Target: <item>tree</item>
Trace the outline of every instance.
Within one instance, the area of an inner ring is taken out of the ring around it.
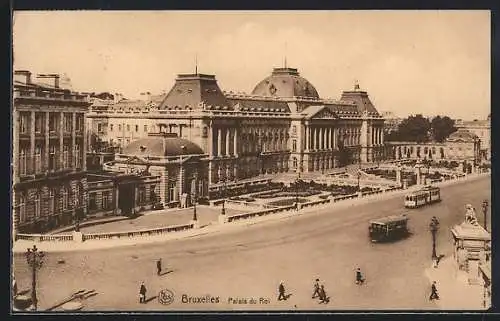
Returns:
[[[423,116],[419,114],[414,116],[410,116],[401,122],[398,127],[398,139],[399,141],[424,142],[428,142],[428,133],[431,127],[428,119],[423,117]]]
[[[442,116],[437,116],[432,119],[431,124],[431,129],[434,139],[438,142],[443,142],[449,135],[457,130],[458,129],[454,127],[455,123],[454,120],[450,119],[448,116],[440,117]]]

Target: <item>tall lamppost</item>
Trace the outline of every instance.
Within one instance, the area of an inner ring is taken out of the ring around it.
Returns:
[[[489,204],[488,200],[484,200],[482,203],[482,207],[484,218],[484,228],[487,232],[488,231],[487,224],[487,213]]]
[[[225,203],[227,184],[227,177],[224,177],[222,189],[223,202],[222,204],[221,215],[225,215]],[[227,171],[226,172],[227,174]]]
[[[437,258],[436,249],[436,235],[439,228],[439,222],[435,216],[431,219],[430,225],[429,223],[429,228],[432,235],[432,259],[434,262]]]
[[[196,206],[197,200],[198,180],[198,174],[196,171],[194,181],[195,181],[195,185],[192,197],[193,199],[193,221],[197,221],[197,210]]]
[[[32,268],[32,290],[31,295],[32,303],[36,312],[37,306],[36,283],[36,273],[38,269],[42,267],[43,261],[44,253],[37,249],[35,244],[32,249],[28,248],[25,254],[28,265]]]

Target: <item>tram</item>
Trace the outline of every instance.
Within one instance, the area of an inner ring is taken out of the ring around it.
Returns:
[[[421,189],[413,192],[406,195],[405,196],[404,204],[406,208],[417,208],[429,204],[435,203],[441,201],[440,191],[439,187],[430,186],[426,186]]]
[[[405,237],[409,234],[408,225],[408,217],[405,215],[394,215],[372,220],[369,223],[369,236],[372,242],[383,242],[397,240]]]

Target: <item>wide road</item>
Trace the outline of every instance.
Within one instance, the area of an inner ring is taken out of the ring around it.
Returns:
[[[83,288],[96,290],[99,294],[85,301],[85,310],[152,310],[277,309],[434,309],[436,305],[428,301],[429,282],[423,271],[430,266],[431,236],[428,230],[429,219],[435,214],[442,224],[437,240],[438,254],[451,255],[452,245],[450,227],[463,221],[465,204],[470,203],[478,209],[479,220],[482,224],[481,204],[484,198],[490,200],[490,177],[485,177],[473,181],[442,187],[443,202],[415,210],[404,210],[402,196],[336,210],[335,205],[317,212],[290,218],[242,227],[236,231],[228,231],[185,239],[104,250],[60,253],[48,253],[38,277],[39,308],[44,309],[71,293]],[[409,226],[413,234],[407,239],[388,244],[372,244],[368,239],[367,231],[369,219],[405,212],[410,216]],[[146,304],[138,304],[138,293],[141,280],[145,282],[149,297],[156,296],[161,289],[169,289],[176,297],[171,305],[162,305],[155,298]],[[21,290],[30,288],[30,274],[23,255],[15,255],[15,274]],[[326,305],[311,299],[313,279],[319,277],[332,301]],[[183,294],[192,297],[219,297],[219,303],[182,303]],[[354,285],[354,269],[360,266],[368,281],[363,287]],[[293,295],[286,301],[277,301],[277,285],[283,280],[288,293]],[[257,305],[229,304],[228,298],[257,298]],[[156,275],[156,260],[161,257],[170,273],[160,276]],[[260,298],[269,299],[269,303],[258,304]]]

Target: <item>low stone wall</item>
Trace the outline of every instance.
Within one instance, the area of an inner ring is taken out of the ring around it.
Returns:
[[[16,234],[16,240],[21,240],[37,242],[67,242],[71,241],[80,242],[95,240],[105,240],[127,238],[129,239],[139,237],[160,235],[168,233],[183,231],[195,228],[195,224],[191,222],[188,224],[176,225],[152,229],[119,232],[97,233],[92,233],[84,234],[80,232],[74,232],[71,234],[46,235],[40,234]]]

